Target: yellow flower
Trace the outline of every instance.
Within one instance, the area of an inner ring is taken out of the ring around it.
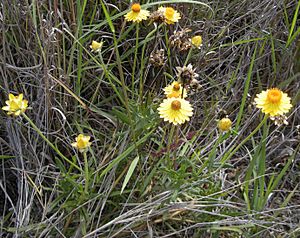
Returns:
[[[157,10],[162,11],[165,17],[165,22],[168,24],[175,24],[173,23],[178,22],[179,19],[181,19],[180,13],[177,11],[173,9],[175,8],[169,7],[161,7]]]
[[[256,107],[262,109],[262,112],[269,114],[273,117],[275,116],[282,115],[290,110],[292,106],[290,96],[289,98],[287,94],[276,88],[271,88],[273,89],[268,89],[267,91],[263,91],[259,94],[257,94],[255,99]]]
[[[218,127],[220,130],[224,132],[230,130],[232,125],[232,122],[229,118],[225,117],[226,118],[222,118],[218,123]]]
[[[175,81],[170,85],[169,85],[163,89],[165,93],[165,95],[169,98],[175,97],[176,98],[181,98],[182,96],[182,92],[183,94],[183,98],[186,98],[187,96],[187,92],[185,88],[183,91],[183,88],[179,82]]]
[[[129,12],[125,15],[125,18],[127,21],[140,22],[143,20],[146,20],[150,14],[151,13],[147,10],[145,10],[141,9],[141,7],[139,3],[134,3],[131,7],[131,11]]]
[[[2,107],[2,108],[5,112],[6,110],[8,115],[18,116],[22,113],[25,112],[28,106],[28,102],[27,100],[23,100],[23,94],[19,94],[18,96],[14,96],[13,94],[9,94],[9,100],[8,100],[5,102],[7,106]]]
[[[164,119],[164,121],[170,121],[168,122],[175,124],[173,125],[182,124],[186,121],[189,121],[191,116],[193,115],[193,109],[189,102],[187,100],[180,98],[166,98],[160,105],[158,109],[160,116],[160,117]]]
[[[71,144],[71,145],[76,148],[81,152],[84,152],[91,144],[91,142],[89,142],[90,138],[90,136],[84,136],[83,134],[79,134],[75,139],[77,141]]]
[[[99,42],[95,41],[92,41],[92,45],[91,43],[90,48],[93,50],[91,51],[97,52],[101,51],[101,49],[103,45],[103,41]]]
[[[198,48],[200,48],[200,47],[202,44],[202,37],[199,35],[195,35],[197,36],[192,37],[191,41],[194,46]]]

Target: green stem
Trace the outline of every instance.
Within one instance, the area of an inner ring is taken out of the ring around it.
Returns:
[[[172,124],[168,140],[167,148],[167,152],[168,160],[169,165],[168,165],[171,170],[172,167],[172,160],[170,154],[171,150],[171,146],[174,141],[174,134],[176,126],[173,124]]]
[[[266,121],[265,121],[263,129],[263,136],[261,142],[261,149],[259,159],[257,162],[258,162],[258,166],[259,188],[260,192],[259,199],[259,203],[258,210],[261,211],[264,205],[266,200],[264,199],[265,195],[265,183],[266,159],[266,147],[268,132],[268,126]]]
[[[247,141],[255,134],[256,134],[259,129],[263,126],[266,121],[268,117],[268,116],[266,113],[263,119],[257,127],[240,143],[232,150],[229,150],[224,156],[221,161],[222,163],[223,164],[233,156]]]
[[[193,48],[192,46],[189,50],[188,54],[184,63],[184,66],[186,66],[191,57]]]
[[[103,70],[105,78],[107,78],[108,79],[111,86],[118,97],[119,99],[126,108],[126,103],[123,97],[118,89],[112,81],[111,76],[109,73],[108,69],[107,68],[107,64],[105,64],[101,53],[99,55],[100,64]]]
[[[225,140],[226,136],[224,136],[222,132],[221,133],[215,142],[213,147],[209,154],[208,159],[208,169],[210,172],[213,167],[213,164],[216,157],[216,152],[219,145]]]
[[[128,117],[130,125],[131,129],[132,127],[131,133],[132,131],[132,137],[134,141],[135,143],[136,141],[136,137],[135,133],[134,126],[130,109],[129,104],[129,100],[127,92],[128,89],[125,82],[124,74],[122,66],[122,62],[118,48],[118,41],[117,41],[115,33],[113,32],[114,47],[116,55],[116,59],[119,73],[119,76],[121,80],[121,84],[124,98],[124,101]]]
[[[22,115],[30,124],[37,133],[41,136],[44,141],[48,143],[48,144],[62,159],[66,161],[77,169],[82,172],[82,169],[67,158],[60,152],[58,148],[51,143],[40,130],[33,122],[25,113],[22,113]]]
[[[125,105],[130,123],[132,126],[132,119],[130,111],[128,98],[127,89],[124,77],[124,74],[122,66],[122,60],[121,60],[118,48],[118,44],[115,33],[113,33],[114,49],[116,54],[117,68],[118,66],[119,75],[121,82],[122,89],[124,98]]]
[[[135,78],[135,72],[137,60],[138,49],[139,39],[139,23],[137,23],[136,26],[136,35],[135,50],[134,59],[132,73],[132,99],[134,96],[134,86],[135,82],[134,84]]]
[[[84,160],[84,164],[85,180],[85,194],[88,194],[89,184],[89,174],[88,165],[89,167],[88,163],[86,151],[83,154]]]
[[[105,74],[106,76],[106,71],[103,66],[104,65],[103,60],[101,60],[101,64],[102,64],[103,71],[100,76],[100,79],[96,87],[95,91],[92,96],[91,100],[91,104],[94,104],[94,102],[98,94],[99,89],[103,78],[104,76]],[[97,53],[99,53],[99,58],[102,59],[102,54],[101,50]]]

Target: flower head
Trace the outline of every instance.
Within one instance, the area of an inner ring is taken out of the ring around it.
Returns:
[[[274,88],[270,89],[266,90],[268,91],[263,91],[259,94],[257,94],[255,99],[256,107],[262,109],[262,112],[269,114],[273,117],[275,116],[282,115],[290,110],[292,106],[290,97],[288,97],[288,95],[277,88]]]
[[[189,36],[189,32],[191,32],[191,29],[187,28],[185,28],[179,31],[174,31],[173,35],[171,35],[169,39],[170,43],[170,46],[174,48],[179,50],[180,51],[186,51],[192,47],[192,44]]]
[[[176,68],[177,72],[177,76],[179,80],[179,82],[183,82],[187,84],[190,84],[193,80],[198,78],[199,76],[196,72],[195,74],[195,70],[191,64],[187,65],[189,66],[177,67]]]
[[[172,97],[174,98],[168,98],[163,101],[160,105],[158,109],[160,116],[160,117],[164,119],[164,121],[170,121],[168,122],[175,124],[173,125],[182,124],[186,121],[189,121],[191,116],[193,115],[193,109],[189,102],[187,100],[180,98],[176,98]]]
[[[90,136],[84,136],[83,134],[79,134],[75,139],[77,141],[71,144],[71,145],[76,148],[81,152],[84,152],[91,144],[91,142],[89,142],[90,138]]]
[[[178,22],[179,19],[181,19],[180,13],[173,8],[171,7],[161,7],[157,10],[162,11],[165,17],[165,22],[168,24],[175,24],[173,23]]]
[[[151,64],[156,67],[161,67],[165,64],[166,60],[165,53],[164,54],[164,49],[159,49],[161,50],[158,50],[151,52],[149,61],[150,63]]]
[[[277,126],[286,125],[288,125],[287,116],[283,115],[279,115],[274,117],[271,116],[270,118],[273,122],[274,120],[274,124]]]
[[[151,13],[147,10],[145,10],[141,9],[141,7],[139,3],[133,3],[131,7],[131,11],[129,12],[125,15],[125,19],[128,21],[138,22],[138,23],[142,21],[142,20],[146,20],[150,14]]]
[[[2,107],[2,108],[5,112],[6,110],[8,115],[18,116],[22,113],[25,112],[28,106],[28,102],[27,100],[23,100],[23,94],[19,94],[18,96],[14,96],[13,94],[9,94],[9,100],[6,101],[6,106]]]
[[[226,118],[222,118],[218,123],[218,127],[220,130],[224,132],[230,130],[232,125],[232,122],[229,118],[225,117]]]
[[[103,41],[99,42],[95,41],[92,41],[92,45],[91,43],[90,48],[93,50],[91,51],[97,52],[101,51],[101,49],[103,45]]]
[[[149,17],[151,23],[154,22],[152,23],[160,24],[166,21],[165,15],[164,15],[163,11],[158,10],[153,12],[152,12]]]
[[[183,88],[179,82],[175,81],[174,82],[163,89],[165,93],[165,95],[169,98],[175,97],[176,98],[182,98],[182,92],[183,94],[183,98],[187,97],[186,89],[183,89]]]
[[[194,79],[191,80],[189,87],[191,89],[194,91],[196,91],[202,88],[202,86],[199,81],[194,78]]]
[[[202,37],[199,35],[197,35],[191,38],[192,45],[193,44],[196,48],[200,48],[200,47],[202,44]]]

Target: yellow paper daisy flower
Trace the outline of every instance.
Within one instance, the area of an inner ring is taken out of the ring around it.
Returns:
[[[99,42],[95,41],[92,41],[92,45],[91,43],[90,48],[93,50],[91,51],[97,52],[101,51],[101,49],[103,45],[103,41]]]
[[[268,91],[263,91],[259,94],[257,94],[255,99],[256,107],[263,110],[261,111],[273,117],[275,116],[282,115],[288,112],[292,107],[291,100],[286,93],[284,93],[280,90],[277,88],[274,88],[270,89],[266,90]]]
[[[181,98],[182,96],[182,92],[183,94],[183,98],[186,98],[187,96],[187,92],[185,88],[183,91],[183,88],[179,82],[175,81],[170,85],[169,85],[163,89],[166,96],[169,98],[175,97],[176,98]]]
[[[157,10],[162,11],[165,17],[165,22],[168,24],[174,24],[174,23],[179,21],[179,19],[181,19],[180,13],[173,8],[171,7],[161,7]]]
[[[224,132],[230,130],[232,125],[232,122],[229,118],[225,117],[226,118],[222,118],[218,123],[218,127],[220,130]]]
[[[77,141],[71,144],[71,145],[76,148],[81,152],[84,152],[91,144],[91,142],[89,142],[90,138],[90,136],[84,136],[83,134],[79,134],[75,139]]]
[[[160,117],[164,119],[164,121],[170,121],[168,122],[175,124],[173,125],[182,124],[186,121],[189,121],[191,116],[193,115],[193,109],[189,102],[187,100],[180,98],[166,98],[160,105],[158,109],[160,116]]]
[[[197,48],[201,48],[200,47],[202,44],[202,37],[199,35],[195,35],[197,36],[192,37],[191,41],[193,45]]]
[[[145,20],[149,17],[150,13],[148,10],[145,10],[141,9],[141,7],[139,3],[134,3],[131,7],[131,11],[129,12],[125,15],[125,18],[127,21],[140,22],[143,20]]]
[[[22,113],[25,112],[28,106],[28,102],[27,100],[23,100],[23,94],[19,94],[18,96],[14,96],[13,94],[9,94],[9,100],[8,100],[5,102],[7,106],[2,107],[2,108],[5,112],[6,110],[8,115],[18,116]]]

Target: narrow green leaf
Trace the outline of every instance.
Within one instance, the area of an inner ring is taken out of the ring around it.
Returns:
[[[137,156],[132,162],[128,170],[126,175],[122,186],[121,193],[122,194],[124,190],[132,175],[137,165],[139,160],[139,156]]]
[[[296,8],[295,11],[293,18],[293,19],[289,33],[288,39],[286,45],[287,48],[291,43],[292,42],[291,40],[293,35],[294,29],[296,25],[298,17],[298,14],[300,6],[300,0],[299,0]],[[297,32],[299,30],[298,28]]]
[[[101,5],[106,18],[108,24],[110,28],[112,33],[115,33],[115,29],[113,24],[112,21],[112,20],[108,12],[106,7],[103,2],[104,1],[101,1]]]
[[[268,194],[266,194],[266,196],[270,196],[268,195],[276,188],[283,177],[291,164],[294,160],[296,155],[297,154],[300,147],[300,144],[299,144],[295,151],[293,155],[291,155],[287,162],[282,170],[276,178],[272,185],[270,190]]]
[[[287,47],[293,42],[300,33],[300,27],[299,27],[289,40],[287,43]]]
[[[243,188],[243,193],[245,201],[246,202],[248,211],[252,210],[251,209],[250,196],[249,191],[249,187],[251,180],[250,182],[251,177],[255,164],[256,160],[255,159],[251,154],[247,147],[246,148],[246,149],[250,159],[250,163],[247,169],[246,175],[244,180],[245,180]]]
[[[0,159],[6,159],[15,158],[15,156],[5,155],[0,155]]]
[[[250,65],[248,72],[247,78],[245,82],[244,91],[242,100],[238,116],[236,123],[235,130],[238,131],[240,123],[244,114],[244,109],[246,101],[248,94],[250,83],[252,76],[252,75],[254,64],[256,57],[257,44],[256,43],[255,48],[252,57]]]
[[[282,208],[286,207],[291,199],[294,195],[298,188],[298,184],[299,185],[298,183],[295,187],[285,199],[280,206],[280,208]],[[275,214],[277,214],[276,211]]]

